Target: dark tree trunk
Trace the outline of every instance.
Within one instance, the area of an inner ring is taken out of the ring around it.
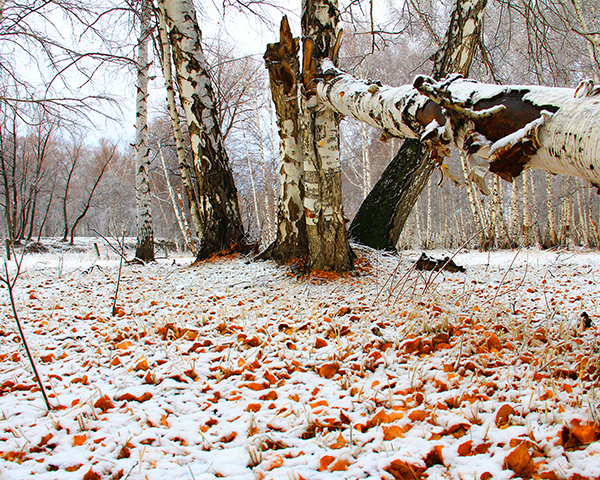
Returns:
[[[427,183],[435,166],[435,161],[431,160],[425,145],[420,140],[412,139],[405,139],[398,152],[383,173],[380,179],[363,202],[350,227],[350,236],[353,240],[376,249],[389,250],[394,249],[406,221],[419,195]]]
[[[393,159],[361,206],[350,227],[350,235],[358,242],[374,248],[391,250],[395,248],[406,221],[418,198],[428,181],[438,161],[432,157],[423,143],[414,139],[406,139]],[[487,0],[481,0],[467,4],[462,0],[457,0],[454,6],[449,26],[446,35],[443,48],[436,54],[433,70],[433,77],[439,79],[456,72],[467,76],[480,37],[482,16]]]

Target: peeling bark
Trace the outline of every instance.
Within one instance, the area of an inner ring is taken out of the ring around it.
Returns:
[[[285,16],[280,24],[280,42],[268,45],[264,57],[269,74],[272,97],[275,106],[280,139],[280,191],[278,211],[276,239],[260,257],[269,258],[285,263],[303,257],[308,251],[308,242],[306,234],[306,220],[304,214],[304,171],[299,126],[298,84],[296,80],[300,70],[298,57],[299,40],[293,37],[287,18]]]
[[[187,160],[179,114],[177,110],[175,98],[175,92],[173,84],[171,58],[171,50],[168,37],[166,15],[163,3],[159,2],[159,7],[158,11],[159,19],[159,27],[158,42],[161,48],[161,62],[167,93],[167,102],[176,144],[176,150],[180,173],[184,187],[192,220],[196,233],[202,232],[203,228],[197,196],[189,164]],[[195,245],[192,251],[196,252]]]
[[[147,109],[148,87],[148,72],[149,68],[148,55],[148,42],[151,34],[150,23],[150,6],[147,0],[141,0],[140,5],[140,33],[137,64],[138,74],[136,106],[136,138],[135,142],[136,178],[137,241],[135,257],[145,263],[154,260],[154,248],[153,225],[151,211],[151,195],[149,181],[149,172],[150,164],[148,140]]]
[[[600,188],[600,88],[588,88],[582,96],[579,89],[536,86],[501,86],[484,84],[454,76],[439,82],[423,75],[415,79],[415,89],[382,87],[368,91],[372,84],[358,80],[338,70],[330,62],[325,64],[324,79],[318,86],[319,97],[338,112],[383,128],[388,134],[420,139],[428,145],[433,156],[444,157],[449,143],[471,156],[477,156],[487,162],[490,171],[510,182],[526,168],[537,168],[585,179]],[[422,95],[415,95],[415,90]]]
[[[304,206],[308,244],[307,268],[328,271],[344,272],[353,269],[352,252],[349,245],[346,229],[346,220],[343,213],[341,185],[342,181],[339,140],[339,117],[332,107],[320,101],[315,92],[316,73],[325,59],[336,59],[339,46],[340,34],[337,28],[339,14],[337,0],[302,0],[303,65],[303,90],[301,100],[301,111],[303,138],[304,177],[305,189]]]
[[[201,34],[196,18],[195,9],[191,0],[159,0],[165,11],[182,105],[185,112],[191,143],[198,186],[199,204],[202,229],[198,232],[201,243],[196,260],[204,259],[214,253],[218,253],[244,242],[243,228],[239,211],[237,192],[217,119],[214,95],[201,43]]]

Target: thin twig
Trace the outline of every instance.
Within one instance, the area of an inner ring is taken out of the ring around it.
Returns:
[[[477,231],[458,248],[455,252],[444,264],[433,278],[430,277],[434,275],[433,272],[427,281],[423,290],[422,295],[424,295],[429,287],[443,271],[445,267],[449,264],[458,253],[469,244],[471,240],[481,233],[486,228],[484,227]]]
[[[115,253],[123,258],[125,255],[124,248],[124,244],[123,246],[119,245],[121,247],[120,250],[115,247],[108,238],[107,238],[95,229],[92,229],[93,233],[94,232],[104,240],[107,244]],[[118,238],[117,239],[117,243],[119,243]]]
[[[502,279],[496,290],[496,292],[492,300],[490,307],[493,307],[494,304],[496,299],[509,271],[510,271],[518,255],[521,251],[523,247],[522,244],[517,251],[511,262],[511,263],[508,268],[504,274]]]
[[[124,259],[124,249],[125,241],[124,243],[125,234],[123,230],[122,238],[119,245],[121,250],[119,266],[118,274],[113,304],[112,311],[113,316],[117,314],[117,310],[116,308],[119,289],[122,272],[122,267]]]
[[[389,275],[387,279],[381,287],[377,293],[375,297],[371,306],[374,306],[377,300],[383,291],[386,286],[397,272],[401,264],[402,257],[402,253],[400,253],[398,258],[398,262],[392,273]]]
[[[41,390],[48,412],[52,409],[45,391],[45,387],[38,372],[32,356],[19,318],[17,312],[13,290],[20,273],[22,263],[25,250],[24,248],[23,253],[19,261],[13,248],[13,255],[15,259],[16,269],[15,275],[11,282],[6,260],[4,263],[5,277],[0,276],[0,282],[5,284],[7,287],[14,317],[17,324],[20,335],[38,384]]]

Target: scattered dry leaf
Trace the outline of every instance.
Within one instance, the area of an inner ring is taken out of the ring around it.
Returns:
[[[496,426],[500,428],[509,425],[509,416],[515,414],[515,410],[510,404],[505,404],[501,406],[496,415]]]
[[[384,470],[394,476],[395,480],[420,480],[425,469],[417,465],[412,465],[408,463],[401,460],[395,460],[390,463],[390,465],[384,468]]]
[[[504,465],[505,469],[510,469],[518,476],[522,478],[530,478],[534,470],[534,462],[527,447],[523,444],[522,444],[515,449],[505,458]]]

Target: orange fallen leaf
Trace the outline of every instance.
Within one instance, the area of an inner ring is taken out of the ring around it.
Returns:
[[[145,371],[149,370],[149,367],[147,359],[144,357],[142,357],[142,358],[137,361],[139,362],[135,365],[134,369],[135,371],[139,371],[141,370]]]
[[[371,425],[379,425],[383,423],[391,423],[404,417],[404,414],[401,412],[393,411],[388,413],[384,411],[386,410],[382,409],[376,413],[371,420]]]
[[[94,408],[98,408],[104,412],[116,406],[114,404],[108,396],[104,395],[94,403]]]
[[[426,419],[428,415],[426,411],[422,410],[415,410],[409,414],[409,419],[414,422],[418,421],[422,421]]]
[[[42,447],[46,445],[49,441],[49,440],[53,438],[53,434],[52,433],[48,433],[47,435],[42,437],[40,443],[39,441],[38,447]]]
[[[326,347],[328,345],[327,341],[321,338],[317,337],[315,344],[315,348],[319,349],[320,348]]]
[[[263,390],[267,387],[266,386],[260,383],[255,382],[251,382],[243,385],[241,385],[255,391]]]
[[[504,404],[500,408],[497,413],[495,422],[496,426],[500,428],[509,424],[509,416],[515,414],[513,407],[508,404]]]
[[[145,393],[138,397],[135,396],[129,393],[125,393],[119,397],[114,397],[118,401],[128,401],[126,402],[135,401],[141,403],[151,399],[153,397],[152,393],[148,392],[145,392]]]
[[[330,445],[330,448],[335,449],[339,449],[344,447],[348,444],[347,443],[342,434],[343,433],[340,433],[337,439],[334,443]]]
[[[71,380],[72,385],[73,384],[80,383],[84,385],[88,385],[89,381],[87,375],[83,375],[83,377],[77,377]]]
[[[540,478],[546,480],[559,480],[559,479],[555,472],[551,471],[548,471],[540,473]]]
[[[268,465],[264,466],[266,471],[270,471],[276,468],[278,468],[282,466],[284,462],[284,459],[279,455],[274,455],[273,457],[269,459]]]
[[[276,391],[274,390],[272,390],[267,393],[259,397],[260,400],[270,400],[270,401],[278,399],[278,395]]]
[[[404,428],[401,427],[397,425],[393,425],[388,427],[384,426],[383,429],[384,436],[384,440],[389,441],[399,438],[403,436],[405,431]]]
[[[311,403],[309,403],[310,407],[313,409],[314,409],[320,406],[329,406],[328,402],[325,400],[319,400],[319,401]]]
[[[349,465],[349,461],[345,459],[339,459],[328,469],[331,471],[346,471]]]
[[[77,465],[70,466],[65,468],[65,471],[70,472],[74,472],[78,470],[84,465],[82,464],[75,464]]]
[[[246,411],[253,412],[257,412],[262,408],[261,404],[257,403],[251,403],[246,407]]]
[[[320,460],[318,471],[324,471],[328,469],[329,465],[333,463],[335,461],[335,457],[328,455],[324,455]]]
[[[132,346],[134,344],[129,340],[124,340],[122,341],[116,345],[116,348],[120,350],[126,350]]]
[[[220,441],[223,443],[229,443],[233,441],[237,436],[237,432],[234,431],[229,434],[229,435],[221,437]]]
[[[434,465],[444,465],[444,462],[442,454],[443,446],[441,445],[436,445],[428,454],[425,458],[425,463],[428,468]]]
[[[404,344],[404,349],[405,353],[412,353],[419,352],[420,350],[422,341],[420,337],[418,337],[413,340],[409,341]]]
[[[581,445],[587,445],[595,441],[600,434],[600,430],[595,424],[591,423],[580,424],[580,422],[578,419],[574,419],[571,423],[571,427],[570,429],[571,433],[577,440]]]
[[[116,355],[110,363],[111,366],[118,366],[122,363],[119,357],[117,356]]]
[[[328,379],[332,379],[339,370],[339,365],[336,361],[331,363],[327,363],[322,365],[318,368],[318,374],[322,377]]]
[[[85,434],[81,434],[79,435],[75,435],[73,439],[73,446],[80,446],[84,444],[87,439],[87,435]]]
[[[533,459],[529,453],[528,448],[522,443],[505,458],[504,465],[505,469],[510,469],[518,476],[524,478],[529,478],[533,474],[534,468],[534,463]]]
[[[487,338],[486,344],[489,350],[500,350],[502,346],[500,341],[496,334],[494,333]]]
[[[101,476],[93,471],[91,467],[90,470],[84,475],[82,480],[102,480]]]
[[[392,475],[393,475],[396,480],[420,480],[425,469],[419,466],[410,464],[401,460],[395,460],[390,463],[391,464],[383,469]]]
[[[472,447],[472,443],[473,443],[470,439],[469,441],[463,443],[463,444],[459,445],[458,449],[457,449],[459,456],[467,456],[471,453]]]

